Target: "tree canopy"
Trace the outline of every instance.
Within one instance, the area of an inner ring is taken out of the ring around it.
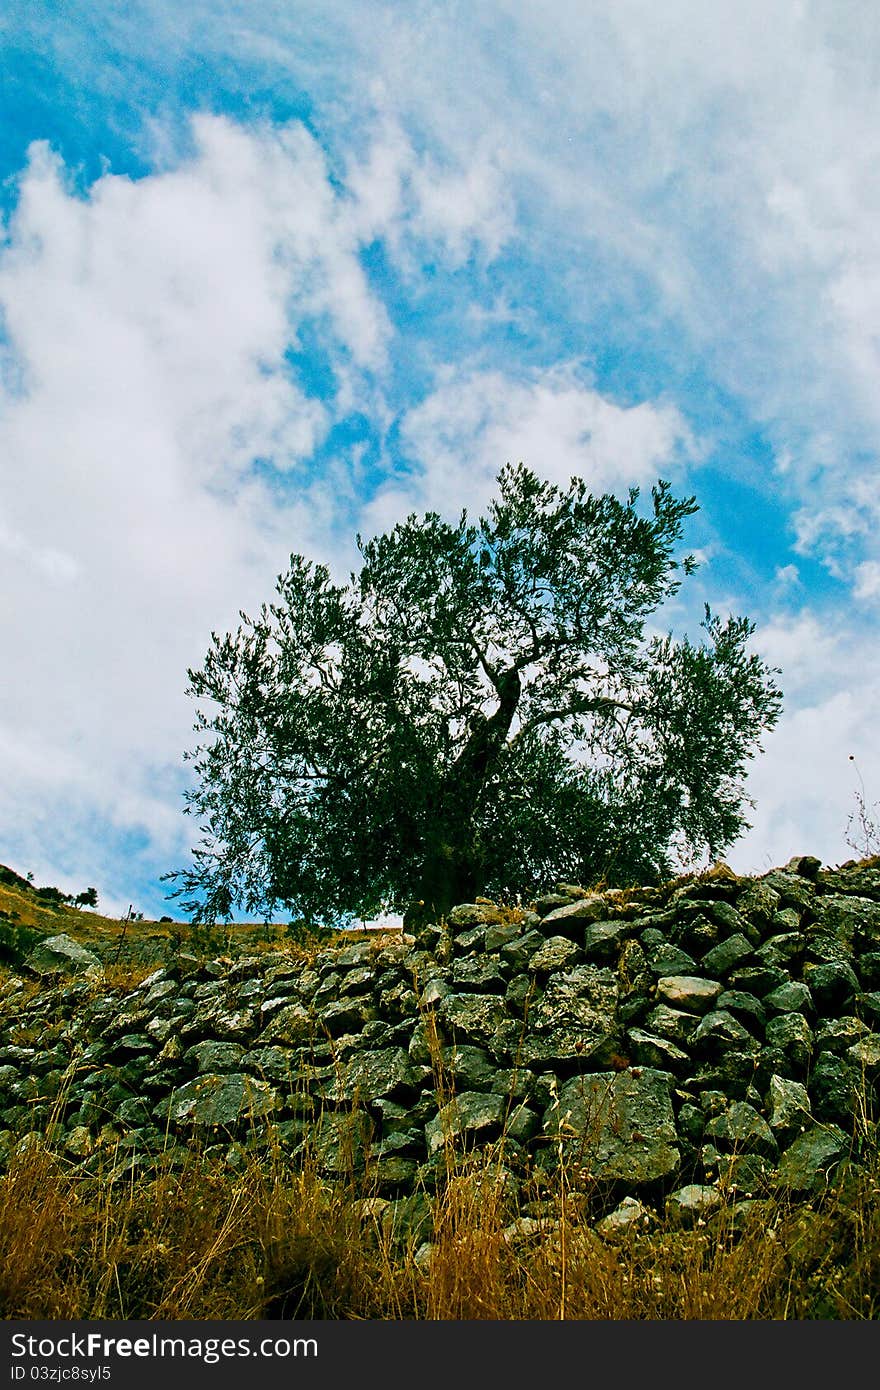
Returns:
[[[482,892],[510,898],[538,893],[554,881],[650,882],[669,875],[682,856],[718,855],[745,829],[743,776],[763,731],[774,726],[782,704],[773,669],[748,650],[754,624],[740,616],[721,620],[706,608],[699,642],[646,631],[646,621],[696,568],[690,557],[676,558],[685,520],[698,509],[694,497],[676,499],[661,480],[644,508],[634,487],[623,502],[611,494],[592,496],[581,478],[556,487],[520,464],[501,469],[496,497],[478,521],[414,515],[367,543],[357,537],[362,566],[346,584],[336,584],[327,568],[294,554],[276,586],[276,599],[230,634],[213,637],[204,665],[188,673],[197,711],[198,746],[189,754],[198,777],[186,808],[201,818],[202,841],[175,892],[198,920],[229,919],[235,907],[269,916],[281,906],[316,923],[366,917],[420,903],[435,915]]]

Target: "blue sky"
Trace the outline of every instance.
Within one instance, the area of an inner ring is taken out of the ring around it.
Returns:
[[[0,861],[75,891],[94,883],[107,910],[168,911],[160,874],[185,862],[197,828],[181,812],[193,712],[185,695],[187,666],[200,664],[210,636],[267,598],[291,550],[327,560],[344,576],[355,561],[353,533],[381,530],[412,510],[480,511],[508,458],[562,482],[576,472],[601,491],[667,478],[702,504],[686,537],[703,564],[660,625],[693,633],[704,603],[753,617],[758,650],[781,669],[786,713],[750,773],[754,828],[726,856],[742,871],[761,871],[799,852],[841,862],[860,771],[869,803],[880,798],[878,608],[880,601],[880,335],[880,13],[872,2],[582,0],[549,8],[530,3],[323,4],[213,0],[13,4],[0,16],[0,593]]]

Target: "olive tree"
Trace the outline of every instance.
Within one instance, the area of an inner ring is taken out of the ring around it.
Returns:
[[[433,915],[483,892],[508,897],[533,894],[557,879],[655,882],[689,857],[716,856],[745,829],[743,776],[763,731],[775,724],[782,702],[773,671],[748,649],[754,624],[740,616],[722,621],[707,608],[699,641],[646,630],[647,621],[695,568],[692,558],[676,556],[685,520],[698,509],[693,497],[676,499],[662,480],[644,507],[635,488],[625,498],[591,494],[581,478],[558,488],[520,464],[502,469],[495,498],[479,521],[414,515],[359,547],[361,569],[340,585],[323,566],[294,554],[269,603],[225,637],[214,634],[204,665],[188,673],[197,708],[196,782],[186,808],[200,817],[203,839],[174,893],[199,920],[231,917],[234,907],[268,916],[282,906],[312,921],[332,922],[421,906]]]

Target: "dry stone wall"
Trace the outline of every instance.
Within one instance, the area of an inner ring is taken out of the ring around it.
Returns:
[[[98,960],[60,940],[44,942],[26,966],[0,980],[0,1155],[7,1154],[30,1132],[50,1133],[67,1160],[89,1172],[120,1173],[180,1162],[195,1141],[236,1165],[247,1147],[273,1145],[292,1155],[307,1153],[331,1178],[364,1168],[378,1193],[396,1198],[441,1182],[451,1155],[493,1148],[514,1183],[531,1183],[564,1160],[570,1174],[607,1192],[618,1223],[658,1198],[687,1221],[712,1210],[730,1186],[746,1201],[777,1188],[807,1197],[876,1142],[875,1110],[880,1079],[880,858],[828,869],[806,856],[758,877],[738,877],[725,866],[657,888],[592,892],[568,884],[519,913],[484,902],[462,905],[419,934],[327,946],[306,961],[285,953],[167,965],[129,991],[107,987]]]

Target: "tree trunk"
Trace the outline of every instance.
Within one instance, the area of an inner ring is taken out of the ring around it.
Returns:
[[[438,922],[456,905],[473,900],[481,888],[478,865],[472,852],[461,846],[438,840],[430,850],[423,863],[417,899],[408,907],[404,917],[404,925],[407,930],[432,922]]]
[[[473,900],[483,887],[479,857],[474,846],[474,819],[482,792],[496,765],[509,731],[520,698],[521,684],[518,671],[512,670],[501,674],[497,683],[499,706],[488,719],[481,714],[474,719],[469,737],[448,772],[438,794],[436,811],[438,831],[430,840],[423,863],[417,900],[407,910],[403,923],[408,929],[432,921],[439,921],[453,906]]]

